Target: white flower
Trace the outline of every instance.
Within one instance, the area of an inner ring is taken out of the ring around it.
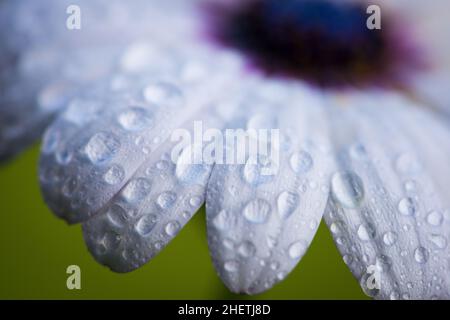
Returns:
[[[381,8],[409,19],[412,33],[423,42],[433,68],[415,72],[406,81],[409,91],[371,86],[347,86],[343,89],[322,87],[297,79],[267,76],[250,70],[244,56],[234,49],[210,45],[197,34],[202,20],[191,1],[135,1],[131,4],[118,1],[78,1],[84,15],[96,21],[86,19],[80,31],[61,29],[60,16],[70,1],[48,0],[37,2],[3,1],[0,5],[1,37],[4,44],[1,61],[0,158],[10,157],[34,140],[51,123],[44,136],[40,166],[40,180],[45,200],[54,213],[70,223],[81,223],[88,248],[97,261],[118,272],[132,271],[146,263],[166,246],[206,200],[208,239],[213,262],[221,278],[232,291],[253,294],[269,289],[292,270],[307,250],[323,216],[346,263],[366,293],[378,299],[448,299],[450,295],[450,255],[448,241],[450,234],[450,192],[449,183],[450,129],[448,125],[450,65],[445,13],[449,5],[443,1],[390,1]],[[260,172],[247,164],[223,165],[173,163],[169,156],[175,143],[170,140],[172,130],[184,128],[192,132],[196,119],[213,128],[281,128],[280,171],[270,179],[259,179]],[[375,287],[371,281],[373,273],[377,273]],[[333,4],[344,8],[348,3]]]

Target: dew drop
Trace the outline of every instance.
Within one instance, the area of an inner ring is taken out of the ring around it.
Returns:
[[[107,232],[106,232],[103,238],[102,242],[107,252],[108,251],[112,251],[116,250],[119,246],[121,242],[121,236],[115,232],[109,231]]]
[[[297,259],[301,257],[305,253],[307,248],[307,244],[303,241],[296,241],[289,246],[288,251],[289,257],[293,259]]]
[[[114,164],[108,170],[104,175],[103,178],[105,182],[111,185],[115,185],[119,183],[123,180],[125,176],[125,172],[123,168],[120,165]]]
[[[189,201],[190,206],[195,207],[193,208],[198,208],[202,203],[203,202],[203,198],[200,196],[193,196],[195,197],[191,197]]]
[[[427,215],[426,219],[427,223],[433,226],[439,226],[442,224],[443,218],[442,214],[436,211],[432,211]]]
[[[292,169],[296,174],[304,173],[308,172],[313,166],[313,160],[310,154],[304,151],[294,153],[290,158],[289,162]]]
[[[180,229],[181,228],[180,224],[176,221],[171,221],[167,223],[165,227],[165,231],[167,235],[172,237],[176,235]]]
[[[178,179],[184,183],[188,183],[190,184],[195,183],[202,184],[209,174],[210,170],[210,166],[202,162],[198,159],[202,159],[202,148],[191,145],[182,150],[176,161],[176,165],[175,174]]]
[[[361,224],[358,228],[357,233],[359,238],[363,241],[368,241],[374,238],[376,233],[375,229],[372,225],[368,224]]]
[[[139,131],[145,128],[149,128],[152,123],[152,119],[149,113],[146,109],[138,107],[132,107],[123,111],[119,114],[117,119],[119,123],[125,130],[134,131]]]
[[[391,268],[392,262],[391,258],[385,255],[381,255],[376,258],[376,265],[379,270],[383,272],[385,272],[389,270]]]
[[[229,260],[224,263],[224,269],[228,272],[234,272],[238,271],[239,267],[239,263],[235,260]]]
[[[266,201],[262,199],[256,199],[251,201],[244,207],[243,214],[246,219],[250,222],[255,223],[264,223],[268,220],[271,210],[270,204]]]
[[[126,200],[131,203],[137,202],[142,200],[149,194],[151,186],[150,182],[147,179],[143,178],[138,178],[130,181],[126,186],[122,192],[122,195],[125,199]]]
[[[386,246],[390,246],[394,245],[397,240],[398,237],[396,233],[391,231],[387,232],[383,235],[383,241]]]
[[[114,205],[110,207],[107,213],[107,216],[110,222],[114,225],[118,227],[123,227],[128,219],[126,211],[120,206],[116,204],[114,204]]]
[[[343,222],[339,221],[334,221],[330,226],[330,231],[334,234],[338,234],[342,232],[343,228]]]
[[[414,253],[414,257],[415,261],[421,264],[423,264],[427,262],[428,260],[429,254],[427,249],[423,247],[419,247],[415,249]]]
[[[333,175],[332,182],[332,193],[335,200],[345,207],[350,208],[354,208],[358,207],[361,203],[364,197],[364,188],[363,183],[360,177],[354,173],[350,172],[338,172]]]
[[[251,185],[256,185],[266,183],[273,180],[274,175],[270,174],[270,167],[271,163],[269,158],[264,156],[250,156],[247,160],[245,165],[243,168],[243,176],[245,181]]]
[[[153,214],[146,214],[139,219],[135,226],[135,230],[139,233],[138,234],[144,237],[148,236],[151,232],[155,226],[157,222],[157,216]]]
[[[213,224],[217,229],[222,230],[227,230],[233,228],[235,224],[235,219],[233,214],[228,211],[224,210],[222,210],[214,217],[213,222]]]
[[[429,239],[434,245],[437,249],[445,249],[447,246],[447,240],[444,236],[437,234],[431,234],[429,237]]]
[[[143,92],[144,97],[147,102],[154,104],[158,106],[178,107],[183,104],[183,95],[181,91],[174,85],[169,83],[161,82],[160,83],[152,84],[146,87]]]
[[[407,197],[409,198],[404,198],[399,202],[398,207],[399,212],[403,215],[408,216],[414,215],[416,211],[415,204],[413,200],[414,199]]]
[[[176,194],[172,192],[168,191],[167,191],[160,194],[157,199],[157,203],[161,209],[166,210],[172,207],[174,204],[176,200]]]
[[[245,241],[241,243],[238,248],[238,253],[242,256],[247,258],[255,255],[256,249],[255,245],[250,241]]]
[[[278,197],[277,202],[278,213],[280,214],[281,218],[285,219],[287,218],[295,211],[299,204],[299,196],[297,193],[286,191],[282,191]]]
[[[92,163],[97,164],[105,162],[111,159],[118,151],[120,147],[120,143],[118,139],[113,135],[109,133],[104,132],[100,132],[91,137],[91,138],[84,148],[84,152]]]

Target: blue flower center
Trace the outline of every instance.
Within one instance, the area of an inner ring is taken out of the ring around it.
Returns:
[[[367,6],[361,3],[327,0],[240,0],[233,6],[210,6],[208,10],[214,39],[227,46],[235,48],[244,53],[255,66],[269,75],[293,77],[309,81],[324,87],[377,85],[384,86],[399,86],[408,72],[421,67],[422,63],[417,51],[397,29],[392,22],[392,17],[382,16],[381,29],[369,29],[366,24],[370,16],[367,12]]]

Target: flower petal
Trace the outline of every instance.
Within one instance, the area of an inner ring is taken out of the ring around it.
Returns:
[[[323,108],[320,103],[320,93],[298,85],[281,82],[271,82],[266,79],[252,87],[248,88],[242,83],[243,94],[240,101],[229,102],[238,107],[239,111],[227,127],[234,128],[247,128],[274,129],[281,127],[280,157],[266,157],[259,154],[247,154],[245,164],[215,164],[207,191],[207,225],[209,246],[214,264],[220,276],[228,288],[234,292],[252,294],[263,292],[286,277],[303,256],[312,240],[324,211],[329,190],[328,183],[332,167],[332,157],[329,153],[328,134]],[[279,164],[278,170],[273,172],[269,169],[273,163]],[[255,163],[249,160],[256,156]]]
[[[449,298],[449,248],[447,244],[450,229],[449,202],[450,197],[448,160],[450,153],[450,132],[441,120],[426,112],[409,100],[393,94],[381,92],[371,92],[348,97],[328,98],[331,105],[352,105],[350,109],[336,107],[331,115],[335,124],[333,137],[336,148],[339,169],[333,176],[331,182],[331,196],[324,218],[346,263],[367,294],[378,299],[414,299]]]
[[[227,93],[226,89],[235,77],[236,57],[225,53],[208,54],[204,49],[202,54],[188,49],[171,48],[176,54],[170,56],[173,60],[167,69],[162,68],[148,76],[134,76],[123,73],[116,74],[110,82],[104,83],[72,100],[68,108],[45,133],[40,164],[40,180],[44,197],[50,208],[60,217],[71,223],[84,222],[83,229],[87,245],[95,258],[115,271],[126,272],[141,266],[162,249],[176,234],[204,202],[204,190],[211,171],[211,165],[189,164],[184,161],[173,165],[171,154],[173,148],[179,144],[171,140],[175,129],[188,129],[192,137],[193,121],[201,120],[205,129],[209,127],[222,128],[223,122],[212,103]],[[198,149],[185,147],[179,156],[189,155]],[[159,61],[143,62],[149,69]]]
[[[66,9],[74,2],[67,0],[43,0],[41,1],[3,1],[0,5],[0,54],[0,160],[10,158],[38,139],[47,126],[58,113],[66,107],[68,100],[77,95],[79,90],[110,76],[117,66],[118,55],[127,45],[139,39],[167,38],[185,37],[197,30],[194,26],[195,16],[186,10],[193,8],[179,1],[173,2],[169,5],[159,0],[148,1],[138,0],[128,4],[121,1],[95,1],[81,0],[76,2],[82,13],[81,30],[67,30],[65,23],[67,18]],[[169,9],[174,21],[167,26],[165,17]]]
[[[447,13],[450,9],[450,3],[445,0],[437,0],[429,3],[421,0],[398,0],[394,1],[380,1],[381,7],[390,8],[399,16],[405,19],[407,26],[401,26],[404,28],[408,28],[407,32],[411,33],[419,43],[427,61],[429,68],[414,76],[411,82],[414,95],[422,100],[427,104],[450,116],[450,96],[448,88],[450,81],[450,43],[447,32],[450,26],[450,24],[447,18]]]

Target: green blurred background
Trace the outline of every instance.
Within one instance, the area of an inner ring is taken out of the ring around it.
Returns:
[[[0,299],[7,299],[366,299],[359,286],[343,262],[334,244],[326,226],[322,223],[310,249],[292,273],[282,282],[264,294],[251,297],[231,294],[224,286],[216,274],[209,257],[207,245],[205,223],[205,214],[203,208],[161,254],[139,270],[126,274],[116,274],[96,263],[87,251],[83,241],[80,226],[69,226],[51,214],[41,198],[37,178],[37,163],[40,149],[36,146],[10,162],[0,166],[0,207],[1,223],[0,240],[1,252],[0,275]],[[67,290],[66,285],[66,267],[73,264],[81,267],[81,290]]]

